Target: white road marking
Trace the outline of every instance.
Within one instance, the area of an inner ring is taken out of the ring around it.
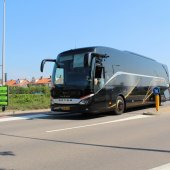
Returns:
[[[170,170],[170,163],[163,165],[149,170]]]
[[[138,115],[134,116],[126,118],[115,120],[104,122],[97,123],[93,124],[84,125],[82,126],[78,126],[67,128],[59,129],[45,131],[48,133],[54,132],[65,131],[70,130],[83,128],[95,126],[109,124],[113,123],[126,121],[139,119],[151,117],[150,115]]]
[[[41,114],[37,114],[35,115],[29,115],[23,116],[9,117],[4,118],[0,119],[0,122],[16,121],[17,120],[26,120],[30,119],[39,118],[47,117],[49,115]]]

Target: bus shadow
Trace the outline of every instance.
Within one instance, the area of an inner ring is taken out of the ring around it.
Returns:
[[[151,109],[155,107],[151,105],[146,105],[144,106],[137,106],[132,108],[128,108],[126,112],[127,113],[136,112],[134,111],[139,111],[143,112],[143,110],[147,109]]]
[[[44,119],[49,119],[53,120],[57,119],[62,120],[84,120],[95,119],[105,117],[111,116],[109,117],[116,117],[121,115],[116,115],[113,110],[112,112],[111,112],[95,113],[70,113],[54,114],[56,113],[52,114],[48,114],[50,115],[47,117],[41,118]],[[132,114],[134,113],[135,115],[137,111],[138,113],[139,114],[143,114],[143,110],[151,108],[154,108],[151,106],[139,106],[141,107],[137,107],[128,109],[127,110],[125,114]]]
[[[83,113],[77,113],[71,114],[65,113],[67,114],[55,114],[57,115],[53,114],[49,114],[49,117],[42,118],[45,119],[49,119],[53,120],[57,119],[62,120],[84,120],[95,119],[108,116],[116,116],[110,113],[94,113],[96,114],[92,113],[90,113],[84,114],[86,113],[81,114]]]
[[[102,117],[111,116],[116,116],[112,114],[114,113],[89,113],[85,114],[81,113],[59,113],[55,114],[57,113],[45,112],[37,112],[33,113],[35,112],[29,113],[30,112],[26,113],[27,112],[20,114],[15,113],[17,114],[11,114],[7,116],[19,118],[21,117],[22,119],[22,117],[26,119],[27,120],[41,119],[56,120],[56,119],[63,120],[85,120],[98,118]],[[41,116],[42,114],[42,118]]]
[[[27,119],[28,120],[38,119],[42,119],[57,120],[55,119],[62,120],[87,120],[100,118],[105,117],[109,117],[107,116],[114,117],[112,116],[116,117],[121,115],[115,115],[114,111],[110,112],[96,113],[57,113],[57,114],[49,112],[36,112],[19,114],[12,114],[8,116],[15,117],[28,117]],[[127,109],[126,113],[124,114],[134,114],[138,113],[139,114],[143,114],[144,110],[151,108],[153,108],[153,106],[139,106],[141,107],[136,107]],[[47,116],[39,116],[31,118],[29,118],[29,116],[31,117],[33,115],[40,115],[42,114]]]
[[[68,113],[54,114],[56,113],[52,114],[50,113],[48,117],[41,118],[43,119],[47,119],[56,120],[56,119],[61,120],[85,120],[96,119],[104,117],[117,117],[122,115],[116,115],[114,111],[110,112],[94,113]],[[141,107],[136,107],[127,109],[126,113],[123,114],[136,114],[137,111],[138,113],[139,114],[143,114],[144,110],[149,109],[154,107],[151,106],[139,106]]]

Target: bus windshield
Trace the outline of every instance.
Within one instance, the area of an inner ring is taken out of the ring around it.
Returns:
[[[83,53],[84,54],[78,54],[63,56],[59,56],[58,60],[58,64],[55,64],[53,74],[53,83],[56,85],[63,85],[69,87],[69,86],[76,87],[86,87],[86,88],[90,86],[90,74],[91,76],[90,70],[91,70],[89,65],[88,67],[88,57],[87,55]]]

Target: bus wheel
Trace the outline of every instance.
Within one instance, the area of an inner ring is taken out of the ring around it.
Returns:
[[[116,100],[116,104],[115,113],[117,115],[119,115],[125,112],[125,102],[122,96],[118,96]]]

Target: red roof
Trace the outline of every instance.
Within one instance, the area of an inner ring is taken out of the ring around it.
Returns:
[[[36,84],[50,84],[51,82],[51,78],[43,78],[39,79],[39,80],[34,83]]]
[[[27,84],[38,85],[47,85],[51,83],[51,78],[41,78],[37,80],[34,81],[36,82],[30,82],[26,79],[11,80],[7,81],[6,84],[6,85],[11,86],[22,86],[20,87],[25,86],[29,85]]]
[[[16,80],[10,80],[6,82],[6,85],[11,86],[15,86],[16,82]]]
[[[51,78],[41,78],[37,80],[34,81],[36,82],[30,82],[30,84],[35,85],[46,85],[51,83]]]
[[[21,80],[20,79],[16,80],[10,80],[6,82],[6,85],[11,86],[22,86],[20,87],[24,86],[28,86],[26,85],[29,84],[29,81],[25,79]]]

